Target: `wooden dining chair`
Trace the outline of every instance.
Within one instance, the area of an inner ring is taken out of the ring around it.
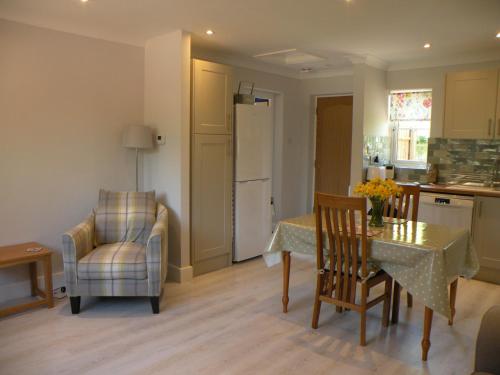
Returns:
[[[418,209],[420,193],[420,188],[418,185],[408,184],[397,184],[403,190],[400,194],[391,196],[385,203],[384,210],[384,216],[399,219],[408,219],[410,204],[412,208],[410,220],[417,221],[418,217]]]
[[[394,195],[386,201],[384,208],[384,216],[396,219],[408,219],[410,206],[412,207],[410,221],[418,221],[418,212],[420,192],[420,188],[418,185],[410,184],[397,184],[403,190],[399,195]],[[394,287],[392,318],[392,322],[397,323],[398,321],[401,287],[395,280]],[[411,308],[413,305],[413,296],[407,291],[407,306]]]
[[[337,306],[337,312],[341,312],[345,309],[352,310],[360,313],[360,346],[366,346],[366,314],[367,310],[379,303],[384,302],[382,322],[384,327],[388,327],[392,288],[392,279],[388,274],[381,270],[377,272],[369,272],[367,258],[367,221],[366,198],[338,196],[316,193],[315,199],[317,257],[317,280],[312,324],[312,328],[317,329],[322,301]],[[369,290],[373,287],[385,281],[385,288],[383,294],[368,301]],[[356,302],[356,290],[359,283],[361,294],[358,302]],[[355,223],[356,211],[360,214],[361,222]],[[325,236],[324,227],[326,227],[327,242]]]

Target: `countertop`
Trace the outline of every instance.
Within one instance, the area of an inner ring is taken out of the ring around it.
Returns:
[[[484,187],[469,186],[457,185],[433,184],[421,184],[421,191],[425,192],[444,193],[461,195],[478,196],[492,197],[496,197],[500,198],[500,190],[496,190],[492,188]]]

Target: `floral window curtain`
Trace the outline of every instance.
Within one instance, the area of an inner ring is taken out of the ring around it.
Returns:
[[[414,121],[431,120],[432,96],[432,91],[419,91],[417,92],[406,92],[392,93],[390,96],[390,121],[400,121],[409,120]]]

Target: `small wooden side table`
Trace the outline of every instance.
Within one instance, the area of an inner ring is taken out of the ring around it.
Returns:
[[[0,247],[0,268],[8,267],[20,264],[29,264],[29,268],[31,284],[31,295],[41,297],[41,299],[34,301],[0,309],[0,317],[23,311],[30,308],[45,305],[51,309],[54,305],[53,301],[52,278],[52,270],[51,259],[52,251],[35,242],[30,242],[16,245]],[[37,276],[37,261],[43,262],[45,285],[45,291],[39,290]],[[37,252],[28,252],[28,248],[42,248]]]

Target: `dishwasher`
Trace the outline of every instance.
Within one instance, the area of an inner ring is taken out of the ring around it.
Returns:
[[[471,230],[474,202],[474,197],[462,195],[442,194],[421,192],[420,197],[419,204],[418,221],[434,224],[438,224],[461,229],[466,229]]]

